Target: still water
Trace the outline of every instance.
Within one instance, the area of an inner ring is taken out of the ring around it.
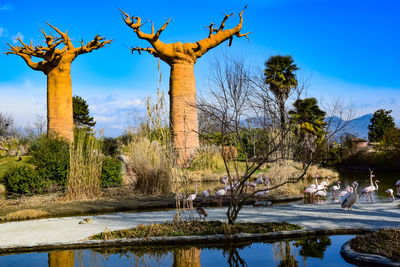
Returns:
[[[324,236],[287,241],[279,241],[272,243],[252,243],[223,245],[191,247],[151,247],[143,248],[133,247],[98,249],[91,249],[67,251],[57,251],[45,253],[39,253],[19,254],[0,256],[0,266],[47,266],[54,267],[63,266],[67,267],[78,266],[169,266],[184,267],[215,266],[219,267],[226,266],[322,266],[355,266],[344,261],[340,255],[340,249],[343,244],[355,236],[345,235],[339,236]]]

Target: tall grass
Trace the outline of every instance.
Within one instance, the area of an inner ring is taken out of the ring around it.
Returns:
[[[206,170],[213,171],[221,169],[225,167],[223,159],[220,152],[215,146],[209,145],[203,145],[195,150],[191,158],[190,164],[190,168],[193,170]]]
[[[133,136],[132,141],[123,147],[123,150],[129,158],[129,163],[136,175],[137,179],[136,189],[143,194],[157,194],[170,192],[171,188],[171,180],[173,164],[169,156],[170,154],[157,140],[151,141],[146,136]]]
[[[76,129],[74,142],[70,147],[70,168],[67,185],[67,192],[66,196],[68,200],[89,199],[100,196],[101,191],[100,188],[100,180],[102,168],[103,156],[101,148],[101,140],[99,140],[83,129]]]

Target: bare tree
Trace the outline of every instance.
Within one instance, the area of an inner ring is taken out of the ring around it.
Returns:
[[[197,106],[202,115],[212,122],[212,126],[201,128],[200,136],[216,146],[220,151],[224,161],[230,189],[228,210],[226,215],[230,224],[234,223],[247,200],[255,196],[281,187],[287,184],[298,182],[304,177],[309,167],[317,158],[322,142],[317,143],[314,150],[307,159],[301,171],[294,177],[290,177],[278,183],[270,185],[250,193],[246,193],[249,180],[264,164],[298,157],[293,153],[301,153],[305,150],[290,148],[301,145],[307,146],[294,137],[293,128],[289,125],[282,126],[279,106],[265,84],[259,73],[253,74],[250,68],[240,61],[227,58],[223,60],[217,60],[212,68],[212,88],[208,94],[199,98]],[[229,163],[220,146],[211,137],[211,131],[218,131],[224,139],[227,140],[242,152],[245,168],[240,168],[238,159]],[[254,128],[263,133],[258,138],[263,147],[255,159],[253,156],[255,150],[247,148],[246,139]],[[288,151],[282,154],[281,151]]]

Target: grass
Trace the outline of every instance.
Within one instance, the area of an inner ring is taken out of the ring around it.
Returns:
[[[362,236],[357,236],[356,238],[352,239],[350,245],[353,250],[362,253],[372,254],[379,255],[386,257],[396,262],[400,262],[400,229],[384,229],[369,233]]]
[[[159,237],[182,236],[196,236],[221,234],[226,235],[231,235],[241,233],[266,233],[279,231],[296,230],[301,229],[301,226],[285,223],[237,223],[233,225],[218,221],[210,221],[206,222],[196,221],[191,221],[189,222],[183,222],[177,223],[169,222],[162,224],[157,224],[145,225],[139,224],[137,227],[129,229],[114,231],[109,231],[94,235],[89,239],[94,239],[105,240],[123,238],[140,238]]]
[[[38,209],[24,209],[26,210],[21,210],[7,214],[6,216],[1,217],[1,220],[4,221],[14,221],[23,220],[34,219],[48,216],[48,212]]]
[[[26,165],[30,165],[30,160],[31,156],[22,156],[21,159],[23,160],[19,161],[18,162],[19,157],[11,157],[1,158],[0,161],[0,184],[3,180],[3,176],[7,171],[9,169],[17,166]]]

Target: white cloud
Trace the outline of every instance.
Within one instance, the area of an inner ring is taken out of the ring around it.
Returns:
[[[12,36],[11,38],[13,43],[16,44],[18,42],[18,38],[19,38],[23,41],[24,40],[24,36],[19,32],[17,34]]]
[[[0,27],[0,37],[3,37],[6,31],[5,29]]]
[[[0,7],[0,11],[9,11],[13,10],[13,5],[11,4],[6,4],[1,6]]]

